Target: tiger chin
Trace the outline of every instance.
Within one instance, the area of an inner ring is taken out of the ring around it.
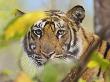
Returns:
[[[54,10],[44,11],[44,12],[46,15],[46,17],[42,18],[34,23],[30,28],[24,38],[23,45],[24,43],[24,49],[26,52],[29,58],[31,58],[33,61],[37,66],[41,66],[45,65],[51,60],[55,60],[60,59],[68,62],[68,60],[73,61],[80,61],[83,57],[87,50],[95,43],[100,39],[98,36],[93,33],[88,32],[88,31],[83,28],[82,28],[81,24],[85,16],[85,10],[82,6],[78,5],[66,12],[67,13],[58,10]],[[96,50],[97,51],[102,54],[103,57],[108,59],[110,59],[110,47],[109,43],[105,41],[101,41],[101,43],[99,43],[99,45]],[[100,71],[99,77],[101,73],[102,74],[99,69],[101,68],[93,69],[89,69],[89,68],[84,72],[83,76],[82,74],[83,79],[89,80],[91,79],[93,75],[97,75]],[[23,14],[26,14],[22,12],[20,12]],[[106,57],[105,56],[106,54]]]

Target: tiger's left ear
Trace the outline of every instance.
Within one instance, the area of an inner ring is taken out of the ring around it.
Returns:
[[[67,16],[71,19],[73,20],[78,24],[80,24],[83,20],[85,16],[85,10],[82,6],[78,5],[74,7],[67,12]]]
[[[18,9],[16,9],[15,16],[21,16],[25,14],[24,12]]]

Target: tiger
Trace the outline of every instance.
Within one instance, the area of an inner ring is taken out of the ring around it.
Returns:
[[[85,10],[82,5],[77,5],[75,6],[66,12],[66,13],[59,10],[52,10],[44,11],[46,17],[42,18],[41,19],[36,21],[30,28],[24,37],[23,43],[24,49],[27,54],[28,57],[32,59],[35,64],[39,67],[47,64],[49,60],[56,59],[61,59],[73,61],[75,60],[80,61],[91,46],[91,45],[95,44],[99,39],[100,41],[100,37],[94,33],[88,32],[88,30],[84,29],[81,25],[82,22],[85,17]],[[105,59],[106,59],[110,60],[110,46],[109,42],[102,40],[98,43],[98,45],[95,51],[99,52],[103,57]],[[100,68],[95,69],[91,69],[89,68],[82,74],[81,78],[82,78],[88,82],[90,82],[90,79],[94,76],[92,75],[97,75],[100,77],[103,75],[102,77],[104,77],[104,72],[102,73],[100,70]]]

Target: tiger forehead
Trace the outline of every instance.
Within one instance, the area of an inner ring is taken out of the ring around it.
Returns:
[[[50,26],[53,25],[57,28],[57,27],[62,27],[67,23],[62,19],[58,17],[54,16],[53,17],[47,18],[42,19],[38,21],[34,24],[34,29],[39,28],[44,28],[45,26],[45,25],[49,24]],[[60,25],[61,26],[59,26],[59,25]]]
[[[35,23],[34,23],[33,27],[34,25],[33,29],[35,30],[39,28],[40,28],[40,29],[45,27],[46,24],[50,24],[51,25],[49,26],[54,25],[55,28],[60,28],[67,27],[68,29],[68,25],[72,25],[70,26],[75,25],[75,22],[70,20],[66,15],[65,13],[57,10],[51,10],[49,11],[45,11],[47,16],[47,17],[44,18],[40,20]]]
[[[47,15],[52,16],[56,16],[54,15],[59,16],[64,16],[65,14],[65,13],[59,10],[51,10],[49,11],[45,11]]]

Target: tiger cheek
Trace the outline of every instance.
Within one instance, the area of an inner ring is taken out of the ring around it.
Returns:
[[[62,38],[61,43],[64,45],[67,40],[68,40],[69,36],[68,32],[67,34],[65,34]]]
[[[35,40],[35,44],[36,46],[35,51],[37,54],[40,53],[40,44],[41,44],[39,39],[37,39]]]

